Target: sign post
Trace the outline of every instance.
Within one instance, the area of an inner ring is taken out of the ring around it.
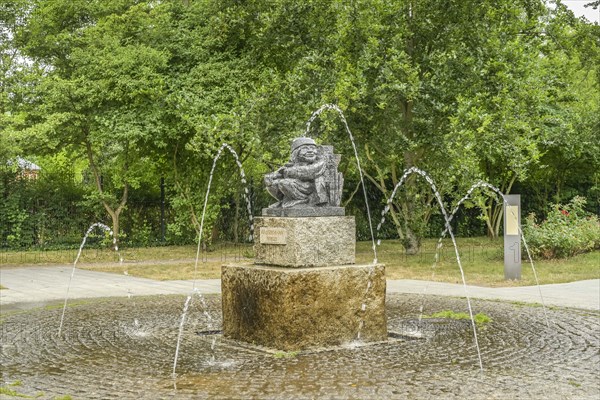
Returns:
[[[520,195],[505,195],[504,198],[504,242],[504,274],[506,280],[514,279],[515,280],[520,280],[521,276],[521,214]]]

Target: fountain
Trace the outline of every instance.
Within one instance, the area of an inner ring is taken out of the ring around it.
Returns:
[[[135,310],[126,299],[109,299],[72,303],[67,324],[62,325],[69,289],[63,307],[51,307],[12,312],[3,306],[0,328],[1,394],[35,397],[110,398],[152,399],[157,398],[440,398],[597,398],[600,393],[598,378],[600,315],[596,311],[545,309],[543,319],[538,309],[517,304],[468,299],[467,306],[472,321],[448,321],[423,318],[418,296],[386,292],[385,267],[377,262],[377,251],[372,226],[373,264],[355,265],[355,222],[340,205],[343,178],[336,169],[340,159],[331,146],[319,145],[308,137],[311,122],[324,110],[338,111],[356,151],[356,146],[340,109],[327,104],[315,112],[307,124],[307,134],[292,142],[292,161],[265,177],[266,186],[276,202],[250,221],[256,256],[255,264],[230,264],[222,267],[222,296],[200,294],[194,278],[181,315],[182,296],[137,296]],[[464,299],[430,296],[428,306],[432,314],[446,310],[465,310]],[[233,154],[244,178],[243,170],[233,149],[224,143],[215,158],[204,203],[206,208],[216,162],[225,148]],[[472,320],[473,308],[493,318],[487,326],[478,328]],[[456,211],[448,215],[440,203],[448,232],[452,238],[450,222]],[[431,178],[415,169],[406,173],[419,173],[435,188]],[[58,318],[61,322],[58,335],[55,328]],[[458,263],[466,289],[464,272]]]

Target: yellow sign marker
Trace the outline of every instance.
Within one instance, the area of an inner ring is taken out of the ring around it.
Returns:
[[[507,205],[506,207],[506,211],[505,215],[506,219],[506,230],[505,235],[519,235],[519,206]]]

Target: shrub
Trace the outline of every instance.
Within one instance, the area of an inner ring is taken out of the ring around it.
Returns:
[[[537,224],[535,214],[530,214],[526,219],[523,231],[531,252],[535,257],[549,259],[570,257],[582,253],[591,251],[600,248],[600,224],[597,216],[588,214],[584,210],[585,198],[576,196],[567,205],[553,204],[545,220]]]

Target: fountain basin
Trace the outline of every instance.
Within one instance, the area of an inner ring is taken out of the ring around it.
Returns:
[[[481,330],[480,342],[484,356],[484,375],[479,370],[471,332],[449,321],[447,328],[436,325],[436,335],[415,340],[394,340],[362,347],[348,346],[327,351],[303,351],[294,356],[277,355],[243,346],[217,335],[217,345],[212,349],[212,336],[199,336],[198,332],[221,328],[221,296],[208,295],[205,308],[199,301],[191,305],[183,337],[175,387],[171,375],[182,304],[185,296],[160,296],[83,300],[70,303],[62,335],[56,335],[62,304],[29,310],[7,310],[3,305],[0,329],[0,375],[4,385],[19,382],[19,386],[9,386],[10,390],[35,398],[53,398],[67,395],[77,399],[147,399],[166,398],[189,399],[312,399],[316,398],[347,399],[497,399],[520,398],[567,399],[598,399],[600,388],[598,377],[600,328],[600,314],[596,311],[556,308],[548,309],[552,325],[548,329],[540,308],[501,302],[474,300],[475,309],[490,316],[494,320]],[[386,304],[389,332],[410,332],[411,328],[429,330],[427,326],[414,326],[424,301],[427,314],[448,310],[465,311],[465,300],[460,298],[393,294],[388,293]],[[209,324],[204,312],[209,313],[214,320]]]

